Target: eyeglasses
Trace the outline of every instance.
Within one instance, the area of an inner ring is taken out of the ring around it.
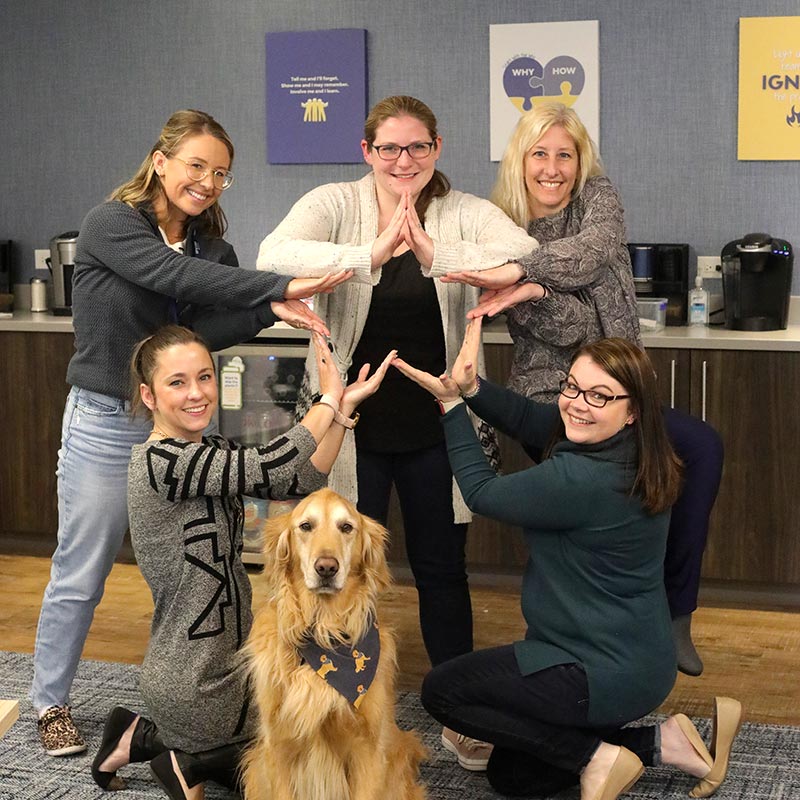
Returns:
[[[623,394],[612,396],[593,390],[582,390],[575,384],[566,380],[562,380],[559,385],[559,390],[562,395],[570,399],[575,399],[582,393],[585,400],[588,405],[598,408],[603,408],[608,403],[618,399],[626,399],[631,397],[627,394]]]
[[[194,181],[202,181],[211,171],[213,184],[216,188],[224,191],[231,186],[234,180],[234,174],[229,171],[213,170],[201,162],[197,161],[188,162],[177,156],[170,156],[184,163],[186,169],[187,177]]]
[[[429,156],[434,146],[435,142],[414,142],[407,146],[400,146],[395,144],[375,145],[371,145],[381,159],[387,161],[398,160],[403,151],[407,152],[410,157],[415,160],[422,159]]]

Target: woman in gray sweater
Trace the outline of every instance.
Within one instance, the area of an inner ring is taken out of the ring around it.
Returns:
[[[242,561],[243,493],[273,499],[300,497],[323,486],[357,404],[379,387],[393,351],[368,381],[365,370],[345,393],[336,365],[322,336],[314,334],[314,346],[323,394],[298,424],[263,446],[247,447],[204,432],[217,409],[217,381],[209,349],[195,333],[175,325],[163,328],[137,346],[131,363],[135,410],[145,408],[153,423],[149,439],[133,448],[129,473],[128,496],[131,535],[138,564],[153,594],[154,608],[150,640],[141,670],[140,686],[153,723],[119,707],[111,713],[93,769],[95,780],[105,788],[122,788],[115,770],[132,760],[150,760],[154,775],[172,798],[197,797],[207,777],[233,787],[241,747],[251,738],[254,721],[244,673],[238,652],[249,632],[252,617],[250,583]],[[147,729],[147,747],[136,746]]]

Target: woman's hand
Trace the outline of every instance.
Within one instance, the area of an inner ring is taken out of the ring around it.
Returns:
[[[413,367],[397,356],[392,363],[399,371],[429,392],[442,402],[446,402],[457,399],[460,395],[459,386],[445,373],[438,377]]]
[[[331,396],[340,403],[343,395],[343,386],[337,362],[332,353],[324,336],[314,331],[311,336],[315,351],[319,380],[320,392]]]
[[[403,231],[406,217],[405,202],[401,198],[388,225],[378,236],[373,243],[371,254],[371,266],[373,271],[379,268],[391,258],[396,250],[404,241]]]
[[[539,283],[524,283],[516,284],[501,290],[489,290],[482,293],[479,298],[479,304],[467,313],[467,319],[475,319],[485,316],[493,317],[505,310],[523,302],[542,299],[545,295],[545,288]]]
[[[452,378],[458,386],[461,395],[468,395],[474,393],[477,388],[477,367],[481,336],[482,318],[478,316],[467,324],[463,343],[452,369]]]
[[[434,242],[425,231],[418,216],[413,201],[407,192],[406,199],[406,224],[404,230],[405,239],[408,245],[415,255],[421,266],[429,270],[433,264],[434,254]]]
[[[316,314],[301,300],[294,299],[281,302],[277,301],[270,303],[272,312],[281,320],[295,328],[306,329],[319,333],[325,336],[329,336],[329,331],[322,319]]]
[[[525,274],[521,266],[514,261],[500,266],[480,271],[470,271],[452,272],[440,277],[441,281],[447,283],[463,283],[481,288],[497,290],[512,286],[518,282]]]
[[[354,274],[352,270],[347,270],[342,272],[330,273],[318,278],[295,278],[290,281],[285,290],[284,299],[288,300],[308,298],[320,293],[327,294],[339,285],[350,279]]]
[[[352,417],[356,409],[362,401],[376,392],[380,386],[390,365],[397,355],[397,351],[392,349],[372,376],[368,377],[370,369],[370,363],[364,364],[359,371],[357,380],[345,387],[342,399],[341,408],[343,414],[348,417]]]

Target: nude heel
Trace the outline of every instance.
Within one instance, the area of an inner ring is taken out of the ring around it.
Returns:
[[[714,708],[712,742],[710,754],[714,760],[709,773],[697,783],[695,787],[689,792],[689,796],[695,798],[704,798],[713,795],[723,783],[727,774],[731,748],[742,723],[742,707],[740,702],[732,698],[724,697],[716,697]]]
[[[620,747],[620,750],[614,763],[599,794],[594,800],[616,800],[620,794],[627,792],[638,780],[644,772],[644,768],[640,759],[632,752],[624,747]]]

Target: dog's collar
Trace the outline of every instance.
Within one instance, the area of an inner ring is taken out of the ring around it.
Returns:
[[[357,709],[375,678],[380,654],[380,641],[377,622],[374,615],[370,615],[367,632],[358,642],[338,645],[332,649],[325,649],[319,646],[309,634],[298,649],[303,661],[316,671],[317,675],[324,680],[346,698]]]

